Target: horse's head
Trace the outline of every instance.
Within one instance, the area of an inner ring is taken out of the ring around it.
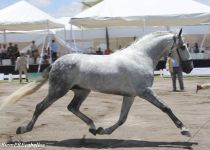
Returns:
[[[182,65],[183,72],[188,73],[190,73],[192,70],[194,68],[192,59],[188,49],[182,38],[182,29],[181,29],[178,35],[174,36],[173,38],[174,42],[173,46],[173,50],[176,50],[178,54],[180,61],[181,67]]]

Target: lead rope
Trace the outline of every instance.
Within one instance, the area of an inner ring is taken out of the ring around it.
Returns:
[[[206,124],[210,121],[210,119],[208,119],[208,120],[204,122],[194,134],[185,142],[189,142],[195,137],[196,137],[201,130],[202,129],[204,128]]]

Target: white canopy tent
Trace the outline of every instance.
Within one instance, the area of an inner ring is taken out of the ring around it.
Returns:
[[[100,3],[94,6],[87,10],[86,10],[72,18],[71,17],[70,23],[77,26],[81,26],[89,28],[95,28],[115,26],[160,26],[183,25],[188,25],[197,24],[205,22],[209,22],[210,16],[210,7],[192,0],[148,0],[144,1],[140,0],[105,0]]]
[[[0,30],[19,31],[41,30],[45,29],[64,28],[64,25],[60,23],[59,23],[52,17],[46,13],[42,11],[36,7],[32,5],[24,0],[22,0],[1,10],[0,11]]]
[[[62,28],[66,27],[64,25],[64,24],[59,23],[56,19],[32,5],[24,0],[22,0],[1,10],[0,13],[0,31],[1,29],[4,33],[4,43],[6,43],[6,36],[5,32],[9,30],[10,31],[22,31],[41,30],[47,30],[48,37],[50,34],[49,29]],[[42,50],[41,55],[43,52],[43,47]],[[50,39],[50,38],[51,37],[47,38]],[[43,39],[44,41],[46,40],[44,39]]]
[[[41,30],[48,30],[46,34],[49,34],[49,29],[62,28],[66,27],[64,25],[64,24],[59,23],[56,19],[32,5],[24,0],[22,0],[1,10],[0,11],[0,30],[4,32],[4,43],[6,43],[6,31],[22,31]]]

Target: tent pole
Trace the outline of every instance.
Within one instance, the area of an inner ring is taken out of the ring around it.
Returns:
[[[6,44],[7,43],[6,34],[6,30],[4,28],[3,33],[3,43]]]
[[[67,42],[66,31],[66,27],[64,25],[64,37],[65,45]],[[65,46],[65,50],[68,54],[66,47]]]
[[[105,32],[106,37],[105,35],[106,41],[106,49],[110,49],[109,35],[109,32],[107,26],[105,29],[106,34]]]
[[[70,42],[74,41],[73,40],[72,35],[72,24],[70,27]]]
[[[84,28],[82,26],[82,30],[81,35],[82,33],[81,37],[82,36],[81,38],[82,42],[81,40],[83,49],[84,47]]]
[[[52,55],[50,47],[51,38],[49,26],[49,21],[47,21],[47,25],[48,39],[49,50],[50,58],[50,65],[52,62]]]
[[[200,47],[200,50],[204,49],[203,48],[203,46],[207,36],[207,34],[204,34]]]
[[[44,51],[45,42],[47,37],[45,33],[45,35],[43,41],[42,49],[41,52],[39,64],[38,69],[38,74],[40,71],[42,62]]]
[[[65,43],[67,41],[66,32],[66,27],[64,27],[64,37]]]
[[[145,17],[143,20],[143,35],[145,35],[146,22]]]
[[[74,48],[76,51],[77,52],[76,44],[75,39],[73,32],[73,28],[71,24],[71,38],[74,45]]]

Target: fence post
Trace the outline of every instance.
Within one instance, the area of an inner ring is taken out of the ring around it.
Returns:
[[[10,75],[9,73],[8,82],[12,82],[13,78],[11,73]]]

